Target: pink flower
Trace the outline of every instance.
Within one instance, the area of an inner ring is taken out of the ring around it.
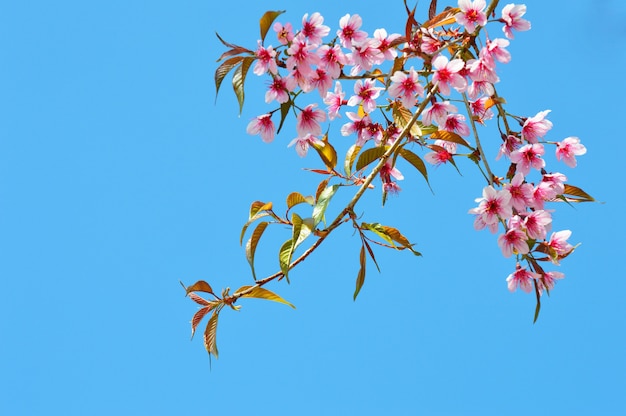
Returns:
[[[376,103],[375,99],[380,95],[380,91],[384,88],[379,87],[375,87],[375,80],[367,79],[363,81],[358,79],[354,86],[354,91],[356,95],[353,95],[348,101],[348,106],[356,106],[362,103],[363,109],[366,113],[370,113],[376,109]]]
[[[513,208],[520,212],[525,211],[530,201],[532,201],[533,187],[531,184],[525,182],[524,175],[521,173],[516,173],[509,184],[505,184],[504,188],[509,191]]]
[[[446,130],[444,131],[454,132],[462,136],[469,136],[470,132],[469,128],[465,122],[465,116],[460,114],[448,114],[444,124],[440,126],[440,130]]]
[[[397,56],[397,52],[395,48],[391,47],[391,43],[401,35],[395,34],[388,35],[385,29],[380,29],[374,30],[374,39],[378,41],[378,50],[382,53],[385,60],[394,60]]]
[[[272,142],[274,138],[275,134],[275,127],[273,122],[271,119],[271,114],[263,114],[265,115],[258,116],[249,123],[247,127],[247,133],[253,135],[260,134],[262,140],[267,143]]]
[[[361,146],[366,142],[369,137],[368,127],[372,124],[370,117],[366,115],[362,118],[356,113],[351,112],[347,112],[346,115],[352,122],[344,124],[341,128],[341,134],[344,136],[348,136],[354,133],[358,134],[357,135],[357,140],[356,145]]]
[[[288,57],[286,63],[287,69],[292,70],[296,67],[303,76],[310,76],[313,72],[312,66],[319,64],[320,61],[319,56],[311,51],[315,49],[315,45],[308,43],[304,35],[298,34],[294,39],[291,45],[287,50]]]
[[[577,164],[575,157],[576,156],[584,155],[587,151],[584,145],[580,144],[580,139],[577,137],[569,137],[558,143],[557,142],[556,156],[559,161],[562,159],[566,165],[572,168],[575,168]]]
[[[557,172],[549,174],[547,173],[542,176],[542,183],[546,183],[550,188],[550,189],[554,191],[555,196],[563,194],[565,191],[565,182],[567,181],[567,177],[560,173]]]
[[[447,57],[443,55],[438,55],[432,62],[435,71],[431,81],[438,84],[439,91],[444,95],[450,95],[450,86],[451,86],[460,92],[466,88],[467,84],[466,80],[458,73],[463,69],[465,64],[463,60],[459,59],[454,59],[450,62]]]
[[[310,104],[298,114],[296,128],[299,135],[303,136],[308,133],[315,135],[319,135],[323,132],[319,123],[326,120],[326,114],[323,110],[316,109],[317,104]]]
[[[292,70],[287,78],[294,85],[298,85],[303,92],[307,93],[313,90],[314,88],[312,81],[312,77],[316,74],[310,67],[305,66],[301,67],[296,67]]]
[[[327,109],[330,121],[336,119],[334,118],[341,117],[339,111],[342,105],[347,104],[347,101],[344,100],[345,94],[342,90],[341,84],[338,80],[335,84],[334,94],[333,92],[327,92],[323,102],[328,105]]]
[[[452,105],[448,100],[443,102],[435,102],[432,106],[427,108],[422,114],[422,122],[425,127],[431,125],[433,120],[439,125],[444,125],[448,114],[454,112],[458,112],[457,106]]]
[[[545,161],[541,157],[545,151],[543,145],[539,143],[534,144],[528,144],[510,153],[510,158],[511,162],[517,164],[516,171],[521,173],[526,176],[530,171],[531,167],[539,170],[545,167]]]
[[[342,66],[348,65],[348,60],[339,45],[334,45],[332,48],[328,45],[323,45],[318,48],[317,53],[320,58],[320,62],[319,65],[325,69],[331,76],[334,80],[340,76]]]
[[[420,45],[421,51],[427,54],[431,55],[437,53],[443,45],[442,41],[437,36],[432,28],[426,29],[422,27],[421,29],[422,35],[422,41]]]
[[[505,258],[509,258],[513,254],[526,254],[530,251],[528,245],[526,241],[527,237],[525,232],[519,229],[515,228],[510,228],[506,233],[499,236],[498,239],[498,244],[500,247]]]
[[[476,214],[482,216],[482,222],[486,225],[497,224],[500,219],[509,219],[512,215],[512,209],[510,201],[511,197],[510,193],[506,190],[497,191],[490,185],[483,188],[483,197],[475,200],[479,203],[479,206],[470,210],[470,214]]]
[[[469,77],[474,81],[484,81],[493,84],[499,82],[499,78],[496,73],[494,63],[492,58],[488,55],[486,56],[481,56],[480,59],[475,59],[467,61],[467,66],[469,70]]]
[[[572,232],[569,230],[563,230],[558,232],[552,233],[552,234],[548,243],[548,247],[555,252],[557,256],[564,256],[570,253],[574,248],[574,247],[566,241],[571,236]]]
[[[565,275],[561,272],[551,271],[553,272],[548,272],[542,275],[540,280],[537,281],[539,288],[540,294],[545,288],[548,292],[553,289],[557,280],[563,279]]]
[[[333,78],[323,69],[318,67],[315,71],[314,75],[310,78],[310,84],[313,88],[317,88],[319,93],[321,97],[325,97],[327,91],[331,89],[333,81]]]
[[[491,109],[486,108],[488,97],[483,97],[475,101],[470,102],[470,106],[472,113],[475,117],[479,123],[484,124],[485,121],[491,119],[494,115]]]
[[[533,189],[532,202],[528,205],[535,209],[543,209],[544,205],[544,202],[553,200],[557,194],[553,187],[549,182],[542,181]]]
[[[521,147],[522,142],[520,138],[516,136],[512,135],[508,135],[500,147],[499,152],[495,160],[499,160],[503,155],[510,157],[511,152]]]
[[[265,102],[269,103],[275,100],[279,103],[286,103],[289,99],[289,92],[295,90],[295,81],[291,78],[284,79],[279,77],[280,76],[275,76],[265,96]]]
[[[395,98],[400,98],[403,106],[408,109],[412,108],[417,103],[417,95],[423,96],[424,88],[419,84],[418,77],[418,73],[411,67],[408,74],[401,71],[396,71],[390,79],[392,83],[387,90],[390,97]]]
[[[253,69],[253,73],[257,75],[262,75],[269,71],[270,73],[275,74],[277,73],[277,66],[275,58],[276,54],[276,51],[274,51],[272,46],[265,48],[262,46],[259,40],[256,55],[258,59]]]
[[[529,293],[532,291],[532,283],[533,279],[538,279],[542,276],[534,272],[528,271],[525,267],[521,267],[517,262],[515,271],[506,278],[508,288],[510,292],[514,292],[518,287],[524,291],[524,292]]]
[[[484,59],[491,67],[495,67],[495,61],[506,63],[510,62],[511,56],[510,52],[505,49],[510,43],[507,39],[497,38],[492,41],[488,39],[486,46],[481,49],[480,53],[480,57]]]
[[[317,45],[322,44],[322,38],[328,35],[331,29],[327,26],[323,25],[324,18],[317,11],[311,15],[310,19],[307,20],[308,17],[308,13],[303,16],[302,21],[302,28],[301,32],[305,37],[309,39],[310,43]]]
[[[523,225],[526,231],[527,236],[532,239],[545,239],[550,228],[550,225],[552,221],[552,218],[549,212],[544,210],[536,210],[524,216]]]
[[[433,152],[427,153],[424,157],[427,162],[431,164],[436,165],[444,164],[453,159],[453,154],[456,153],[456,144],[452,142],[449,142],[441,140],[437,140],[433,143],[435,147],[430,147],[435,151]]]
[[[300,157],[305,157],[311,144],[316,144],[320,146],[324,146],[324,142],[315,137],[312,134],[308,133],[303,136],[299,136],[292,140],[288,145],[288,147],[295,145],[295,149],[297,153]]]
[[[478,0],[470,2],[470,0],[459,0],[459,8],[461,11],[454,16],[459,24],[463,25],[468,32],[473,32],[476,26],[485,26],[487,23],[487,15],[485,15],[485,8],[487,5],[484,0]]]
[[[503,28],[505,36],[509,39],[513,39],[514,37],[512,29],[519,31],[528,31],[531,27],[531,23],[521,17],[526,13],[526,5],[507,4],[502,11],[502,21],[506,24]]]
[[[354,66],[349,73],[354,76],[363,70],[367,71],[371,69],[373,65],[382,63],[384,60],[384,56],[378,48],[378,41],[374,39],[367,39],[357,44],[355,42],[352,46],[353,50],[348,56]]]
[[[522,130],[522,138],[527,141],[531,143],[537,143],[537,139],[542,137],[552,128],[553,124],[549,120],[545,119],[546,115],[552,110],[545,110],[538,113],[534,116],[526,119],[523,125]]]
[[[284,26],[278,22],[273,25],[273,29],[277,34],[278,39],[281,44],[286,45],[292,41],[294,37],[294,35],[291,23],[286,23]]]
[[[475,99],[481,94],[487,97],[491,97],[495,92],[493,84],[487,81],[482,81],[474,80],[469,86],[467,92],[470,99]]]
[[[388,160],[383,166],[380,171],[381,179],[383,183],[383,191],[394,194],[399,192],[401,190],[399,186],[391,179],[392,177],[398,180],[403,180],[404,177],[400,171],[392,165],[392,162]]]
[[[352,48],[353,43],[360,43],[366,40],[367,36],[366,32],[359,30],[362,24],[362,20],[360,16],[356,14],[352,16],[347,14],[340,19],[340,29],[336,32],[339,38],[342,46],[346,48]]]

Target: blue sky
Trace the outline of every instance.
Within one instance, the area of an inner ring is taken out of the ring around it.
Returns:
[[[350,229],[340,231],[291,274],[291,286],[283,282],[269,286],[298,308],[257,300],[244,301],[240,312],[223,311],[218,331],[219,358],[210,365],[200,337],[190,342],[189,320],[196,309],[178,283],[206,279],[217,289],[251,284],[249,268],[238,240],[251,200],[265,200],[281,206],[289,191],[313,194],[318,178],[300,168],[318,166],[313,156],[301,160],[286,145],[294,137],[289,128],[270,145],[244,133],[249,119],[269,109],[263,102],[264,81],[251,75],[242,116],[226,81],[216,104],[213,74],[223,48],[213,34],[253,48],[258,37],[258,20],[264,11],[287,9],[280,21],[300,22],[303,13],[320,11],[333,29],[344,13],[359,13],[369,34],[379,27],[401,33],[405,17],[402,2],[316,3],[280,0],[260,3],[234,0],[229,2],[186,1],[14,2],[0,5],[0,414],[23,415],[251,414],[367,414],[488,415],[622,414],[626,411],[625,304],[626,250],[619,99],[625,91],[617,73],[626,64],[623,52],[625,6],[618,2],[526,2],[533,30],[518,34],[510,49],[513,62],[502,68],[499,92],[508,100],[510,112],[529,115],[551,108],[552,140],[578,135],[589,150],[575,170],[558,165],[571,181],[605,203],[557,207],[554,229],[573,229],[572,242],[583,244],[559,269],[567,275],[544,302],[539,322],[532,324],[534,296],[507,292],[505,280],[515,263],[502,257],[493,234],[474,231],[468,211],[484,185],[469,164],[460,163],[462,177],[447,165],[431,170],[432,194],[419,176],[406,167],[402,195],[390,199],[383,210],[376,192],[357,207],[367,219],[398,227],[425,256],[377,250],[381,275],[371,266],[358,300],[352,301],[360,244]],[[286,238],[278,230],[262,243],[256,258],[260,275],[275,272],[278,244]],[[418,8],[425,17],[426,1]]]

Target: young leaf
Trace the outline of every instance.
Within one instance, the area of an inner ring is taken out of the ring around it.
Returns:
[[[254,230],[250,238],[246,244],[246,257],[251,267],[252,273],[254,280],[256,280],[256,276],[254,266],[254,261],[255,253],[258,243],[266,228],[269,223],[264,221],[258,224]]]
[[[190,294],[189,293],[198,291],[213,294],[213,291],[210,285],[205,281],[200,280],[190,286],[186,287],[186,294]]]
[[[192,292],[191,291],[188,295],[190,299],[191,299],[195,302],[201,305],[206,306],[210,304],[210,302],[198,295]]]
[[[196,329],[198,325],[206,315],[209,312],[216,306],[217,302],[211,302],[211,305],[202,308],[197,311],[192,318],[191,323],[192,329],[191,338],[193,339]]]
[[[455,15],[460,12],[460,8],[448,8],[448,9],[437,15],[423,24],[423,27],[427,29],[436,27],[448,24],[452,24],[456,22]]]
[[[306,218],[302,220],[301,228],[300,231],[299,236],[295,243],[295,247],[297,247],[314,231],[315,227],[313,218]]]
[[[361,153],[357,161],[356,166],[356,170],[358,171],[364,168],[381,157],[386,151],[388,147],[382,146],[371,148]]]
[[[564,189],[563,195],[569,195],[570,197],[566,197],[567,202],[595,202],[595,199],[581,189],[577,187],[571,185],[565,184]],[[576,197],[572,199],[571,196]]]
[[[292,256],[296,248],[296,244],[299,239],[302,227],[302,219],[296,212],[292,213],[292,245],[290,257]]]
[[[240,296],[243,298],[253,298],[264,299],[284,304],[289,306],[295,309],[295,306],[278,295],[271,291],[260,287],[254,287],[250,293]],[[249,289],[252,286],[243,286],[236,291],[238,292],[242,292]]]
[[[322,193],[326,188],[331,178],[330,177],[324,180],[319,183],[316,191],[315,200],[316,205]]]
[[[417,169],[422,175],[425,179],[430,189],[430,184],[428,178],[428,174],[427,169],[425,164],[420,157],[408,149],[402,148],[400,150],[400,154],[403,158]],[[431,190],[432,192],[432,187]]]
[[[472,150],[474,150],[466,140],[456,133],[442,130],[439,130],[431,134],[430,139],[437,139],[445,141],[451,142],[462,145]]]
[[[437,0],[431,0],[430,6],[429,8],[428,17],[429,19],[433,19],[436,15],[437,4]]]
[[[288,272],[289,273],[290,266],[293,252],[293,243],[292,239],[290,239],[284,242],[279,251],[279,262],[281,271],[286,279],[289,284]]]
[[[334,195],[339,187],[339,185],[333,185],[329,186],[322,191],[313,210],[312,218],[316,227],[324,218],[324,215],[330,201],[330,200]]]
[[[242,230],[240,236],[240,246],[243,242],[243,239],[249,225],[256,221],[257,220],[264,217],[270,216],[271,214],[265,211],[260,211],[254,216],[246,222],[242,228]]]
[[[250,209],[249,218],[250,219],[251,219],[260,211],[262,211],[271,210],[273,206],[271,202],[266,203],[259,201],[254,201],[251,205]]]
[[[205,348],[210,355],[212,354],[216,358],[218,358],[218,352],[216,342],[216,333],[218,321],[218,308],[213,314],[209,320],[206,327],[204,334],[204,342]]]
[[[356,299],[364,283],[366,271],[366,265],[365,248],[363,244],[360,251],[360,266],[356,281],[356,286],[355,291],[353,295],[353,300],[357,300]]]
[[[236,66],[241,63],[244,58],[243,56],[236,56],[225,61],[218,67],[215,73],[216,96],[216,100],[222,82],[225,76]]]
[[[322,140],[324,144],[322,145],[314,142],[310,145],[316,150],[323,162],[326,166],[329,172],[334,170],[336,166],[337,162],[337,155],[336,151],[332,145],[328,141],[328,136],[327,134],[323,136]]]
[[[241,47],[236,47],[238,48],[231,49],[223,53],[217,60],[217,62],[218,62],[228,57],[242,54],[243,53],[247,53],[254,56],[254,52],[248,49]]]
[[[260,28],[261,42],[263,43],[267,33],[269,30],[274,20],[281,14],[285,12],[285,10],[280,11],[268,11],[264,14],[260,20]]]
[[[234,91],[239,103],[240,113],[241,114],[243,107],[245,95],[244,92],[244,84],[247,73],[251,64],[257,58],[253,57],[245,57],[242,61],[241,65],[237,67],[234,73],[232,82]]]
[[[278,128],[276,134],[279,134],[281,130],[285,120],[288,114],[292,104],[291,100],[288,101],[284,103],[282,103],[280,109],[281,117]]]
[[[413,117],[413,113],[409,110],[405,108],[402,104],[398,102],[394,102],[392,106],[393,109],[392,114],[394,121],[399,128],[404,129]],[[422,136],[422,132],[418,123],[415,122],[411,127],[410,132],[412,136],[418,137]]]
[[[288,195],[286,200],[287,208],[290,209],[294,206],[303,203],[307,203],[311,205],[314,205],[314,201],[312,196],[305,197],[301,194],[297,192],[293,192]]]
[[[540,311],[541,305],[540,297],[541,299],[541,293],[539,292],[539,288],[537,282],[533,281],[536,295],[536,307],[534,315],[533,324],[537,321]]]
[[[379,273],[380,273],[380,268],[375,258],[373,251],[367,240],[363,239],[362,238],[363,243],[367,250]]]
[[[366,230],[372,231],[380,237],[390,245],[395,246],[395,245],[392,239],[386,232],[385,227],[378,223],[367,223],[363,222],[361,225],[361,229]]]
[[[361,147],[354,144],[348,150],[345,159],[344,163],[344,167],[345,173],[347,177],[350,177],[352,173],[352,167],[356,158],[356,157],[359,153],[361,149]]]
[[[240,236],[240,246],[243,242],[243,238],[247,229],[251,223],[263,217],[271,215],[275,217],[271,212],[272,206],[272,202],[265,203],[258,201],[254,201],[251,205],[250,209],[249,218],[242,228]]]
[[[408,249],[416,255],[421,257],[421,253],[413,249],[413,246],[405,236],[400,233],[398,229],[392,227],[386,226],[382,226],[382,228],[385,232],[392,240],[398,243],[405,248]]]

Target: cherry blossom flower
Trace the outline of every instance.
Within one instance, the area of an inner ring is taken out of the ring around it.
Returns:
[[[443,45],[442,41],[438,37],[435,33],[433,28],[426,29],[422,27],[421,29],[422,35],[422,41],[420,45],[420,50],[427,54],[432,55],[438,52]]]
[[[287,69],[292,70],[297,67],[298,71],[305,76],[310,76],[313,72],[312,66],[319,64],[320,60],[318,55],[312,52],[316,46],[307,42],[306,38],[300,32],[294,39],[291,45],[287,50],[288,57],[286,63]]]
[[[577,137],[568,137],[562,141],[557,143],[556,156],[558,161],[563,160],[566,165],[574,169],[577,166],[577,162],[575,156],[580,156],[585,154],[587,150],[584,145],[580,144],[580,139]]]
[[[469,86],[467,90],[468,95],[470,99],[475,100],[479,95],[483,95],[487,97],[491,97],[495,92],[495,88],[494,90],[493,84],[487,81],[482,81],[474,80]]]
[[[522,129],[522,138],[530,143],[537,143],[537,139],[542,137],[552,128],[553,124],[549,120],[545,119],[546,115],[552,110],[545,110],[538,113],[534,116],[526,119],[524,122]]]
[[[322,98],[326,95],[327,91],[331,89],[333,82],[333,78],[323,69],[318,67],[315,71],[315,73],[310,80],[310,84],[313,88],[317,88],[319,93]]]
[[[479,123],[484,124],[485,121],[493,118],[494,114],[490,108],[486,108],[487,100],[489,100],[489,97],[483,97],[470,103],[470,106],[472,113],[475,117]]]
[[[487,17],[484,11],[486,4],[485,0],[477,0],[473,1],[467,0],[459,0],[458,5],[461,11],[454,16],[457,22],[465,27],[468,32],[473,32],[477,26],[485,26],[487,22]]]
[[[324,18],[317,11],[311,15],[310,19],[308,19],[308,13],[303,16],[302,21],[302,28],[301,32],[305,37],[309,39],[310,43],[316,45],[320,45],[322,42],[322,38],[328,35],[331,29],[327,26],[323,25]]]
[[[432,63],[435,70],[432,80],[433,83],[437,83],[440,93],[444,95],[450,95],[450,86],[451,86],[460,92],[466,88],[467,84],[466,80],[458,72],[462,70],[465,64],[463,60],[459,59],[454,59],[450,62],[447,57],[443,55],[438,55],[433,61]]]
[[[384,55],[378,48],[378,41],[374,39],[367,39],[362,42],[353,44],[352,48],[353,52],[347,55],[354,66],[349,73],[354,76],[359,74],[362,71],[368,71],[372,69],[373,65],[378,64],[384,61]]]
[[[533,198],[533,185],[525,182],[524,174],[520,173],[516,173],[509,183],[504,185],[504,189],[508,190],[511,196],[511,204],[514,209],[520,212],[524,211]]]
[[[464,115],[460,114],[448,114],[444,123],[440,126],[440,130],[446,130],[444,131],[454,132],[462,136],[468,136],[470,133],[469,127],[463,122],[466,120]]]
[[[530,250],[528,245],[526,241],[527,240],[527,236],[525,232],[517,228],[510,228],[506,233],[499,236],[498,239],[498,244],[500,247],[505,258],[509,258],[513,254],[527,254]]]
[[[418,73],[411,67],[408,74],[402,71],[396,71],[390,79],[392,82],[387,91],[391,98],[400,98],[403,106],[409,109],[415,105],[417,101],[417,95],[423,96],[424,91],[423,86],[419,84],[418,77]]]
[[[486,45],[480,52],[481,57],[484,57],[488,62],[490,61],[492,67],[495,65],[494,59],[501,63],[509,63],[511,58],[510,52],[505,49],[510,43],[507,39],[497,38],[497,39],[491,40],[487,39]]]
[[[497,191],[490,185],[483,188],[483,197],[475,200],[479,203],[478,207],[472,209],[468,212],[472,214],[480,215],[483,223],[486,225],[497,224],[500,219],[509,219],[512,215],[511,196],[508,190],[503,190]]]
[[[389,159],[383,166],[380,171],[381,180],[383,183],[383,191],[389,193],[396,194],[402,189],[391,179],[392,177],[398,180],[403,180],[404,177],[400,171],[396,167],[392,165],[392,163]]]
[[[545,201],[551,201],[556,197],[557,193],[551,183],[545,181],[541,181],[535,186],[533,190],[532,199],[529,204],[533,209],[543,209]]]
[[[295,145],[295,149],[297,153],[300,157],[305,157],[307,153],[309,148],[311,144],[316,144],[320,146],[324,146],[325,145],[323,141],[315,137],[312,134],[308,133],[303,136],[299,136],[292,140],[288,145],[288,148]]]
[[[511,152],[510,157],[511,162],[517,164],[516,171],[522,173],[525,177],[530,171],[531,167],[539,170],[545,167],[545,162],[541,157],[545,151],[543,145],[539,143],[527,144],[518,149]]]
[[[565,191],[565,182],[567,181],[567,177],[561,173],[557,172],[553,173],[547,173],[543,175],[542,179],[542,183],[545,183],[554,191],[555,195],[562,195]]]
[[[357,140],[356,144],[361,147],[369,138],[368,126],[372,124],[369,116],[367,115],[361,118],[357,113],[350,112],[346,112],[346,116],[352,121],[343,125],[341,128],[341,132],[342,136],[348,136],[355,133],[357,134]]]
[[[448,114],[458,112],[457,107],[452,104],[448,101],[441,102],[435,102],[432,106],[425,109],[422,115],[422,122],[425,127],[431,125],[433,120],[439,125],[444,125]]]
[[[301,67],[297,67],[292,70],[289,75],[286,79],[291,81],[294,86],[297,85],[303,92],[307,93],[313,90],[314,86],[312,82],[315,75],[315,73],[310,67],[305,66]],[[300,69],[305,69],[304,74]]]
[[[327,109],[330,121],[342,116],[339,113],[341,106],[347,104],[347,102],[344,98],[345,96],[345,92],[343,92],[341,83],[338,80],[335,84],[334,92],[327,92],[323,102],[328,105]]]
[[[575,248],[566,241],[571,236],[572,232],[569,230],[563,230],[558,232],[552,233],[549,242],[547,243],[548,247],[555,252],[557,256],[563,256],[568,254]]]
[[[323,110],[316,109],[317,104],[310,104],[298,114],[296,128],[299,135],[303,136],[308,133],[315,135],[319,135],[323,132],[319,123],[326,120],[326,114]]]
[[[265,102],[269,103],[275,100],[279,103],[286,103],[289,99],[289,92],[294,90],[296,84],[293,78],[280,78],[279,76],[275,76],[265,96]]]
[[[565,276],[562,272],[552,271],[551,272],[547,272],[541,276],[541,279],[537,280],[539,292],[542,294],[542,292],[545,288],[548,292],[553,289],[557,280],[563,279]]]
[[[521,147],[522,143],[521,138],[513,135],[508,135],[500,147],[499,152],[495,159],[498,160],[504,155],[510,157],[511,152]]]
[[[284,45],[288,44],[294,39],[294,35],[291,23],[287,23],[283,26],[281,23],[277,22],[273,26],[273,30],[277,33],[277,37],[279,42]]]
[[[367,37],[367,33],[363,31],[359,30],[362,24],[362,18],[357,14],[350,16],[350,14],[345,14],[339,21],[340,28],[337,32],[337,36],[339,37],[341,44],[344,48],[352,48],[353,43],[360,43],[365,41]]]
[[[525,230],[528,237],[532,239],[545,239],[550,228],[550,225],[552,221],[552,218],[549,212],[544,210],[536,210],[532,212],[524,215],[523,225]]]
[[[532,281],[535,280],[540,279],[540,275],[534,272],[529,271],[525,267],[521,267],[517,262],[515,271],[506,278],[508,289],[510,292],[514,292],[518,287],[528,294],[533,290]]]
[[[397,56],[397,52],[395,48],[391,47],[391,43],[402,35],[396,34],[390,34],[389,36],[384,28],[374,30],[374,39],[378,41],[378,50],[382,53],[385,60],[394,60]]]
[[[503,31],[505,35],[508,39],[513,39],[514,37],[512,29],[519,31],[528,31],[531,27],[531,23],[521,17],[526,13],[526,5],[507,4],[502,10],[502,20],[505,24]]]
[[[363,105],[363,109],[366,113],[370,113],[376,109],[376,103],[375,99],[379,97],[380,92],[383,88],[379,87],[375,87],[375,80],[367,79],[365,80],[359,80],[355,83],[354,88],[355,95],[351,96],[347,104],[351,106]]]
[[[440,140],[435,140],[434,145],[438,147],[433,149],[434,151],[424,155],[425,160],[429,163],[437,166],[446,163],[451,160],[456,152],[456,143]]]
[[[272,142],[274,138],[275,134],[275,126],[271,118],[271,114],[266,114],[255,117],[248,125],[247,128],[247,133],[253,135],[260,134],[262,140],[267,143]]]
[[[342,66],[348,65],[348,59],[342,51],[339,45],[330,46],[328,45],[322,45],[317,49],[317,53],[320,58],[319,65],[327,71],[334,80],[340,76]]]
[[[467,67],[469,70],[468,76],[474,81],[484,81],[488,82],[492,84],[499,82],[499,78],[495,70],[495,66],[493,60],[488,56],[483,56],[478,59],[469,60],[467,63]]]
[[[260,76],[268,72],[268,71],[273,74],[277,74],[277,66],[275,58],[276,52],[271,45],[266,48],[263,47],[259,40],[256,55],[258,59],[253,69],[253,73]]]

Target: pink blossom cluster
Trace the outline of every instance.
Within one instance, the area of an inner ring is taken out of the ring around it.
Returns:
[[[280,104],[278,108],[254,118],[248,125],[247,131],[268,143],[274,139],[276,128],[272,118],[286,103],[295,111],[297,136],[290,142],[299,156],[304,157],[311,146],[321,147],[327,145],[321,139],[324,125],[344,116],[348,119],[339,129],[343,137],[355,136],[355,146],[389,146],[398,138],[401,128],[385,114],[399,108],[413,112],[417,106],[424,105],[417,125],[423,130],[452,133],[460,138],[452,140],[409,135],[409,141],[431,150],[423,156],[428,163],[438,166],[454,161],[459,143],[472,136],[477,124],[483,125],[496,116],[493,106],[498,104],[495,86],[500,80],[496,67],[510,62],[512,56],[507,49],[516,31],[528,31],[532,25],[524,18],[526,5],[505,5],[497,22],[502,25],[503,38],[476,38],[475,50],[465,49],[465,53],[448,53],[451,49],[457,51],[488,22],[485,0],[458,0],[458,11],[454,16],[456,23],[445,31],[435,27],[419,27],[408,39],[397,33],[388,34],[385,29],[376,29],[371,37],[363,29],[361,16],[347,14],[339,20],[339,29],[332,33],[319,12],[303,16],[300,30],[296,31],[291,23],[274,23],[277,46],[265,46],[259,40],[253,74],[270,76],[264,102]],[[511,292],[518,287],[527,292],[535,288],[539,294],[554,287],[555,281],[564,277],[560,272],[544,271],[538,261],[549,261],[556,265],[575,248],[568,241],[571,230],[552,232],[552,211],[545,206],[565,194],[565,174],[546,172],[545,145],[555,145],[555,158],[573,168],[577,165],[576,157],[585,154],[586,150],[577,137],[569,137],[559,142],[546,141],[545,137],[554,125],[547,119],[550,109],[527,118],[497,114],[498,119],[509,118],[519,121],[520,131],[504,130],[498,156],[510,159],[511,168],[505,178],[491,177],[476,207],[469,211],[475,216],[474,226],[477,230],[488,228],[493,234],[503,230],[497,240],[503,256],[516,256],[516,270],[506,279]],[[384,192],[397,193],[400,189],[396,182],[405,178],[394,165],[396,160],[386,162],[380,172]],[[302,93],[318,92],[326,108],[321,110],[316,104],[301,106],[295,103]],[[469,112],[462,115],[456,103],[468,103]],[[538,175],[538,181],[530,181],[530,175]],[[344,88],[346,82],[353,83],[352,88]]]

